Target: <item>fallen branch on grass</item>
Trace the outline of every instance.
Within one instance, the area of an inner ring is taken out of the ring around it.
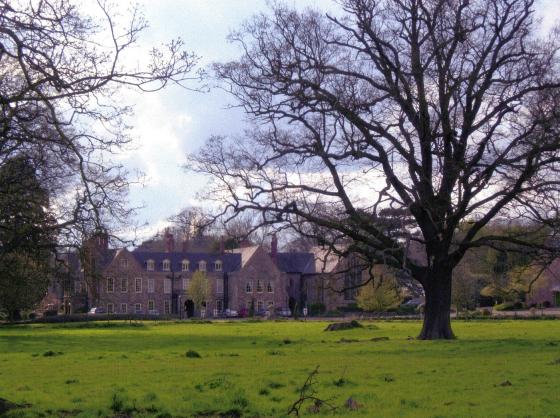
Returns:
[[[300,388],[299,399],[294,402],[288,411],[287,415],[294,415],[299,417],[301,408],[309,401],[313,404],[308,408],[310,412],[318,413],[324,405],[333,412],[337,408],[328,402],[331,400],[323,400],[316,396],[317,393],[314,387],[316,383],[316,377],[320,366],[316,366],[316,368],[309,374],[302,387]]]

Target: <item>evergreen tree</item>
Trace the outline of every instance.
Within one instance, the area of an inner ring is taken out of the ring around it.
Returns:
[[[53,217],[49,212],[49,196],[40,183],[35,169],[28,159],[23,156],[19,156],[6,161],[0,167],[0,308],[7,312],[10,319],[18,319],[21,310],[32,309],[42,298],[47,290],[56,240],[53,232],[56,225]]]

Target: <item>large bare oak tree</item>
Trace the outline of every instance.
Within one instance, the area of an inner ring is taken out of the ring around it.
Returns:
[[[452,272],[468,250],[482,245],[523,247],[532,244],[520,235],[484,233],[489,222],[526,219],[548,225],[551,234],[556,230],[559,179],[558,88],[558,31],[539,38],[533,0],[342,0],[340,13],[331,15],[312,10],[297,11],[277,3],[268,14],[255,16],[230,38],[243,49],[239,60],[215,65],[215,74],[253,122],[243,138],[211,138],[203,149],[189,161],[195,170],[213,175],[211,197],[229,202],[224,214],[232,218],[244,210],[259,213],[264,224],[274,224],[321,237],[322,243],[361,255],[369,263],[381,262],[406,271],[423,286],[426,298],[424,324],[419,339],[454,338],[450,322]],[[408,238],[391,234],[379,220],[382,209],[408,212],[414,224],[407,226]],[[422,250],[422,256],[411,257],[411,247]],[[549,240],[537,250],[551,248]]]

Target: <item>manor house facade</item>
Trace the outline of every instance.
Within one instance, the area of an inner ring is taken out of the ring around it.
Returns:
[[[355,285],[363,279],[364,270],[350,258],[344,259],[332,256],[325,257],[325,251],[316,247],[307,252],[278,252],[276,238],[272,239],[270,252],[261,246],[246,246],[235,250],[201,251],[189,251],[189,242],[182,241],[177,252],[173,235],[166,231],[162,247],[141,247],[131,251],[125,249],[109,249],[107,239],[103,234],[95,236],[86,243],[85,260],[77,261],[75,255],[69,258],[69,264],[76,273],[71,284],[59,291],[59,304],[64,306],[64,312],[83,312],[92,307],[100,307],[110,314],[162,315],[183,318],[204,313],[206,317],[220,317],[228,308],[239,312],[248,311],[252,308],[256,312],[300,309],[311,304],[322,304],[327,311],[347,306],[355,303],[356,290],[335,291],[342,288]],[[207,299],[203,305],[203,312],[197,311],[189,294],[189,284],[197,270],[205,274],[208,285]],[[49,300],[56,299],[57,292],[51,292]]]

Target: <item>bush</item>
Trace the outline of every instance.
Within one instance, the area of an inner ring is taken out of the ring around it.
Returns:
[[[309,310],[309,314],[310,316],[314,316],[322,314],[326,311],[326,306],[322,303],[313,303],[308,306]]]
[[[337,307],[337,310],[341,312],[362,312],[365,310],[361,308],[356,303],[352,303],[345,306],[341,306]]]
[[[51,310],[45,310],[43,314],[44,317],[53,317],[58,315],[58,311],[55,309]]]
[[[43,355],[45,357],[52,357],[64,354],[61,352],[55,352],[51,350],[44,352]]]
[[[417,306],[408,304],[401,304],[396,310],[397,314],[406,315],[413,315],[417,313]]]
[[[125,392],[121,389],[113,393],[111,400],[110,408],[115,414],[119,414],[119,416],[131,416],[136,410],[135,405],[130,405],[128,401],[129,401],[127,396]]]
[[[494,306],[494,309],[497,311],[509,311],[514,310],[519,308],[516,308],[516,304],[512,302],[503,302],[505,303],[498,304]]]
[[[201,358],[201,355],[197,352],[193,350],[188,350],[185,354],[186,357],[189,358]]]

